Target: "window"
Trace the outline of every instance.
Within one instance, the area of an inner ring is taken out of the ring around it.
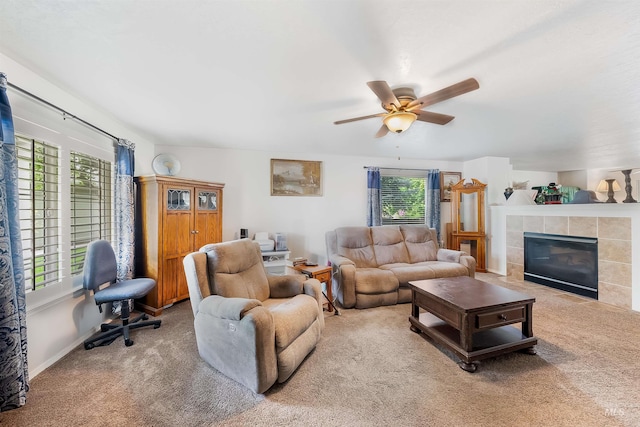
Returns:
[[[112,233],[112,163],[80,153],[72,151],[70,155],[71,175],[70,174],[71,188],[71,274],[81,273],[87,245],[93,240],[100,239],[111,241]]]
[[[425,224],[425,200],[426,176],[419,176],[419,174],[426,175],[426,172],[418,171],[404,171],[400,170],[394,171],[387,171],[388,175],[381,176],[382,220],[383,225],[392,224]]]
[[[20,221],[25,273],[25,287],[27,292],[34,291],[61,280],[63,275],[63,255],[70,252],[68,246],[63,247],[60,200],[61,188],[60,148],[54,145],[22,136],[16,134],[16,143],[19,178],[19,201]],[[70,187],[71,231],[70,246],[72,275],[82,271],[86,247],[90,241],[97,239],[111,240],[112,232],[112,163],[77,152],[70,152]]]
[[[42,142],[16,135],[16,143],[18,170],[19,204],[20,223],[23,251],[25,274],[25,287],[27,292],[42,288],[48,284],[58,282],[61,276],[60,218],[59,199],[60,195],[59,152],[58,147]]]

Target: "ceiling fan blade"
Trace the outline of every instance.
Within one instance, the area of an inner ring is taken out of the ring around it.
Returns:
[[[425,122],[433,123],[441,125],[445,125],[455,118],[454,116],[431,112],[427,111],[415,110],[414,113],[418,115],[416,120],[419,120]]]
[[[432,93],[421,97],[409,103],[406,108],[407,111],[412,111],[416,109],[421,109],[434,104],[469,92],[478,89],[479,85],[476,79],[472,78],[468,79]]]
[[[380,113],[376,114],[365,116],[358,117],[354,118],[335,121],[334,124],[339,125],[337,124],[342,124],[371,118],[380,117],[385,115],[388,113]]]
[[[389,86],[386,81],[371,81],[366,83],[370,88],[382,102],[384,106],[389,106],[389,107],[393,104],[396,108],[400,108],[401,104]]]
[[[386,125],[384,123],[375,135],[376,138],[379,138],[385,136],[389,131]]]

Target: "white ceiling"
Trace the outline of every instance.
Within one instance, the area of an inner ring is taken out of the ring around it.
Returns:
[[[101,108],[158,144],[392,157],[462,161],[487,156],[509,157],[515,169],[557,171],[602,168],[619,169],[640,167],[640,1],[587,0],[467,0],[269,1],[213,0],[1,0],[0,5],[0,51],[71,93]],[[381,112],[380,104],[365,82],[385,79],[392,87],[411,86],[419,97],[470,77],[478,79],[481,89],[431,106],[427,110],[457,116],[448,126],[417,122],[405,133],[373,138],[381,123],[379,118],[334,126],[333,121]]]

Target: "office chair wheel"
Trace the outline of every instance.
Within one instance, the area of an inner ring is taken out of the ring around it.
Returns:
[[[105,331],[109,330],[109,326],[106,324],[101,324],[100,328],[101,330],[101,332],[105,332]]]
[[[130,347],[128,346],[132,346],[134,344],[133,340],[129,339],[127,340],[125,340],[125,346]]]
[[[154,329],[158,329],[161,325],[159,324],[155,324],[154,327]]]
[[[84,346],[85,350],[89,350],[94,348],[95,346],[95,344],[91,343],[85,343]]]

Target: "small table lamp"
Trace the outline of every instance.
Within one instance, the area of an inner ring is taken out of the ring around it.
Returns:
[[[614,197],[614,191],[621,191],[621,188],[615,179],[605,179],[601,180],[596,190],[598,192],[607,193],[608,198],[605,203],[617,203]]]

